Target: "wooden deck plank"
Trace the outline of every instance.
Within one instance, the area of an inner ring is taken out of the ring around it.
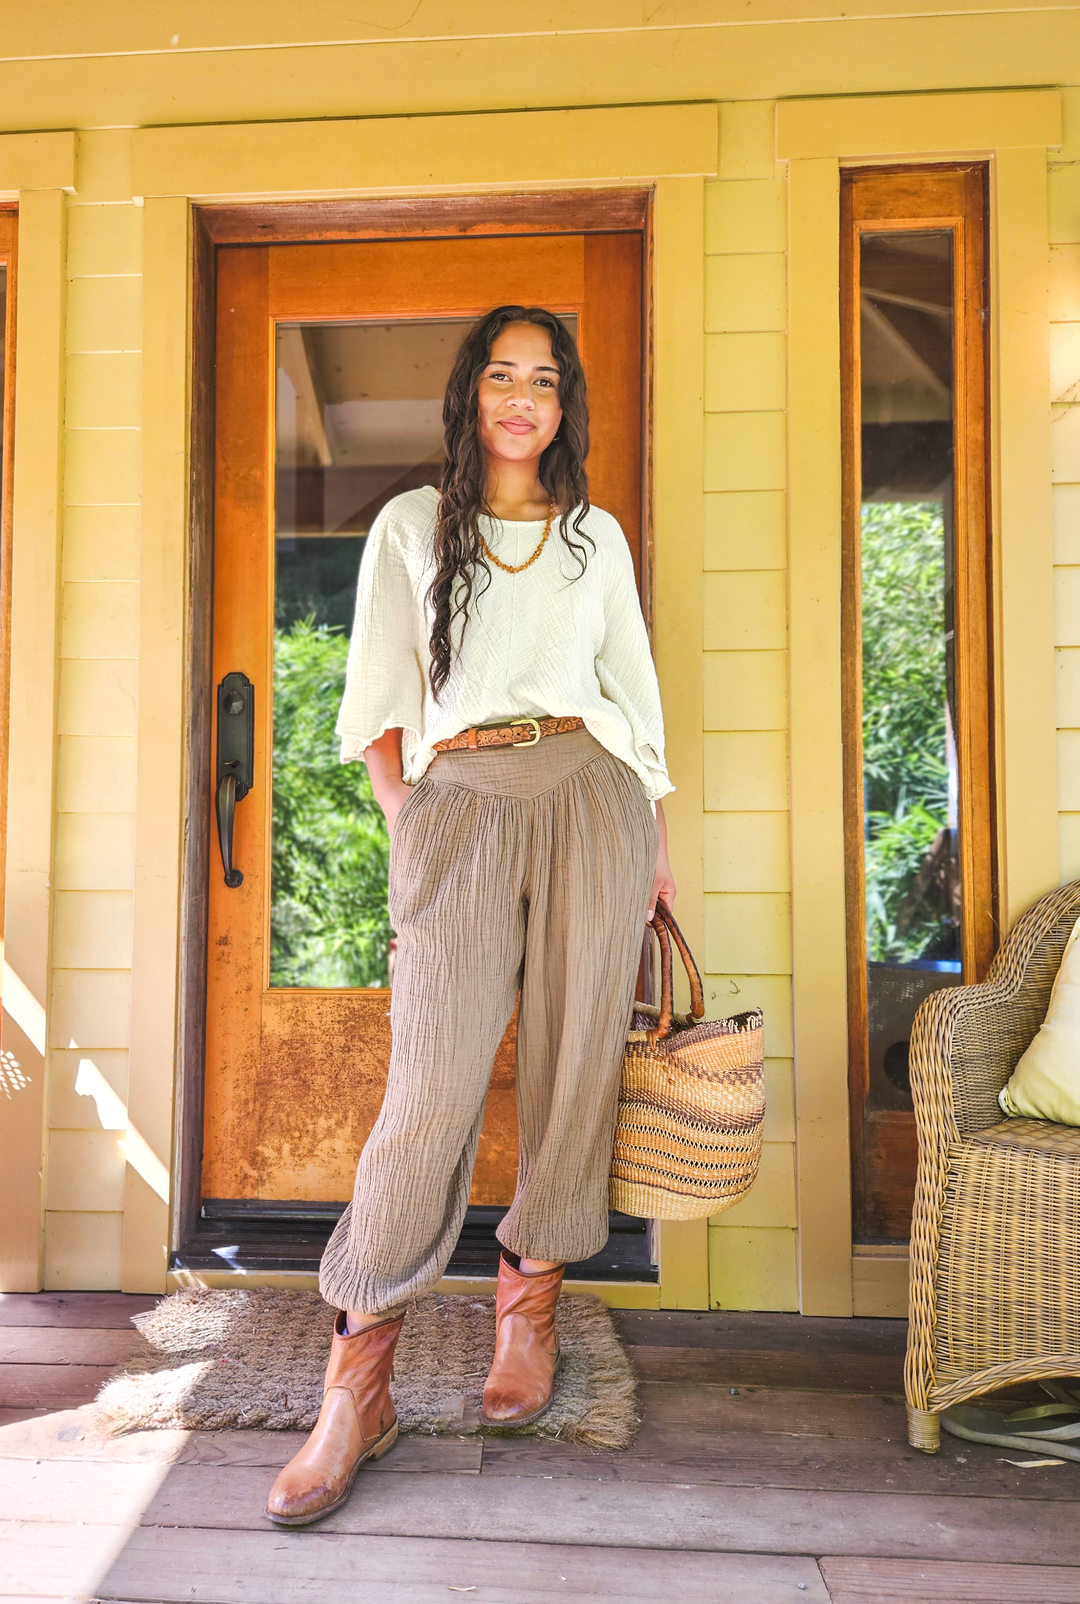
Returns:
[[[0,1408],[43,1408],[54,1410],[76,1408],[93,1400],[113,1369],[111,1365],[46,1365],[0,1364]]]
[[[901,1441],[881,1442],[742,1433],[716,1434],[649,1428],[647,1421],[631,1451],[624,1453],[598,1453],[537,1438],[486,1438],[483,1465],[484,1476],[543,1476],[611,1482],[648,1482],[860,1492],[933,1494],[950,1497],[984,1496],[1013,1500],[1046,1499],[1073,1503],[1080,1497],[1080,1476],[1075,1467],[1051,1467],[1023,1472],[1002,1460],[1002,1450],[962,1443],[963,1454],[923,1455]]]
[[[64,1522],[30,1523],[4,1518],[0,1520],[0,1572],[3,1587],[25,1604],[26,1598],[63,1598],[66,1603],[93,1595],[99,1582],[105,1577],[131,1535],[128,1527],[110,1522],[78,1526]]]
[[[613,1310],[613,1319],[622,1341],[629,1345],[654,1345],[822,1354],[830,1353],[905,1355],[908,1321],[899,1319],[821,1317],[736,1311],[671,1311]]]
[[[95,1428],[92,1405],[84,1405],[78,1408],[27,1415],[19,1410],[0,1410],[0,1462],[21,1460],[54,1461],[67,1459],[96,1462],[172,1464],[183,1451],[191,1434],[181,1430],[142,1431],[114,1437],[104,1436]]]
[[[107,1463],[175,1463],[255,1466],[276,1471],[292,1457],[306,1439],[306,1433],[267,1431],[192,1432],[180,1430],[149,1430],[112,1437],[103,1436],[95,1429],[92,1408],[85,1406],[76,1410],[60,1411],[0,1425],[0,1460],[81,1461]],[[380,1463],[386,1469],[401,1471],[452,1471],[459,1474],[480,1474],[484,1446],[480,1436],[429,1435],[401,1435],[392,1454]]]
[[[693,1382],[724,1386],[748,1386],[864,1392],[903,1392],[903,1356],[886,1354],[820,1354],[813,1352],[738,1350],[666,1346],[652,1343],[627,1347],[635,1374],[643,1381]]]
[[[0,1430],[19,1422],[45,1419],[54,1412],[43,1406],[24,1405],[20,1406],[6,1406],[0,1407]]]
[[[564,1543],[657,1549],[784,1554],[835,1554],[877,1558],[927,1558],[1035,1564],[1051,1554],[1063,1564],[1080,1564],[1080,1528],[1071,1505],[1050,1500],[1026,1500],[1015,1519],[1004,1519],[1002,1498],[778,1490],[769,1488],[596,1481],[450,1474],[382,1473],[375,1467],[362,1472],[349,1504],[322,1524],[321,1531],[370,1536],[484,1538],[541,1543],[557,1532]],[[142,1525],[242,1531],[257,1527],[272,1473],[264,1468],[177,1465],[166,1470],[157,1493],[143,1505]],[[158,1467],[66,1462],[37,1466],[29,1476],[25,1462],[0,1463],[0,1508],[28,1520],[47,1520],[63,1507],[73,1520],[98,1521],[114,1505],[112,1487],[121,1503]]]
[[[142,1601],[149,1598],[167,1604],[321,1604],[332,1597],[336,1604],[449,1604],[460,1596],[464,1604],[648,1604],[670,1597],[686,1604],[715,1604],[721,1599],[744,1604],[829,1604],[816,1564],[807,1558],[685,1552],[677,1553],[557,1544],[420,1538],[336,1536],[322,1532],[142,1531],[134,1534],[96,1594],[104,1600]],[[449,1592],[451,1586],[474,1589],[462,1596]]]
[[[718,1432],[707,1416],[696,1426],[684,1423],[681,1399],[671,1420],[651,1405],[634,1446],[626,1452],[601,1453],[538,1437],[402,1436],[378,1471],[452,1471],[493,1476],[811,1489],[820,1491],[897,1492],[1072,1501],[1080,1494],[1080,1479],[1071,1465],[1022,1471],[1005,1463],[1000,1449],[951,1442],[937,1457],[919,1454],[900,1441],[786,1435],[774,1431]],[[94,1430],[92,1409],[85,1407],[0,1424],[0,1458],[229,1465],[276,1470],[289,1460],[305,1439],[303,1433],[264,1431],[207,1432],[145,1431],[104,1439]],[[674,1389],[662,1388],[665,1400]]]
[[[0,1460],[0,1508],[5,1519],[31,1523],[52,1522],[61,1510],[70,1525],[138,1525],[153,1504],[159,1488],[172,1471],[168,1463],[156,1463]],[[186,1519],[177,1524],[190,1524]]]
[[[7,1328],[0,1327],[0,1364],[45,1365],[87,1364],[112,1366],[118,1364],[132,1352],[138,1339],[134,1329],[81,1327],[70,1328],[16,1326]]]
[[[1065,1567],[887,1560],[858,1558],[826,1558],[820,1564],[834,1604],[1080,1604],[1080,1570]]]
[[[906,1414],[903,1394],[885,1394],[751,1387],[727,1387],[689,1382],[685,1383],[642,1383],[639,1393],[646,1429],[651,1421],[715,1432],[738,1431],[851,1439],[906,1440]]]
[[[74,1328],[85,1327],[130,1329],[131,1316],[155,1308],[160,1299],[157,1295],[141,1295],[106,1292],[69,1293],[0,1294],[0,1328],[20,1326]]]
[[[306,1439],[307,1433],[251,1432],[192,1433],[175,1463],[181,1465],[247,1466],[276,1471],[291,1459]],[[480,1475],[484,1452],[484,1440],[478,1435],[469,1436],[402,1434],[391,1452],[378,1462],[380,1472],[431,1472]]]
[[[888,1492],[1075,1501],[1080,1491],[1075,1472],[1068,1465],[1025,1471],[1007,1465],[998,1449],[961,1443],[964,1454],[921,1455],[901,1443],[883,1444],[733,1433],[718,1440],[708,1432],[690,1440],[685,1433],[644,1432],[628,1453],[599,1453],[537,1438],[401,1436],[393,1452],[380,1462],[379,1471],[450,1471],[477,1474],[483,1461],[484,1475],[618,1482],[649,1482],[861,1492]],[[151,1430],[108,1439],[95,1434],[84,1409],[36,1416],[0,1427],[0,1458],[233,1465],[276,1470],[289,1460],[304,1440],[301,1433],[255,1432],[194,1433]]]

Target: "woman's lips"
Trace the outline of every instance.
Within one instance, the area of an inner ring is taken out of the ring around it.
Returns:
[[[500,424],[504,429],[513,434],[522,435],[533,431],[536,426],[528,420],[516,417],[500,420]]]

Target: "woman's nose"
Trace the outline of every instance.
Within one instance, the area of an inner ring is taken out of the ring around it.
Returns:
[[[510,404],[517,407],[526,407],[532,410],[535,406],[535,402],[523,381],[520,386],[516,386],[514,391],[508,399]]]

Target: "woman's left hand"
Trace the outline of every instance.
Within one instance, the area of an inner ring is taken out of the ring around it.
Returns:
[[[676,896],[676,887],[672,873],[668,854],[666,821],[662,805],[658,801],[655,806],[659,837],[659,843],[656,868],[649,904],[648,919],[652,919],[658,896],[670,909]]]

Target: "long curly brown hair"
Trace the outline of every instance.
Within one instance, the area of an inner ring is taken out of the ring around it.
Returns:
[[[557,433],[539,460],[539,479],[561,515],[558,525],[560,536],[585,571],[591,538],[581,527],[590,505],[585,461],[589,450],[589,423],[585,375],[574,338],[558,316],[542,308],[506,304],[487,313],[470,328],[460,346],[446,388],[443,411],[445,460],[434,540],[435,573],[427,594],[434,615],[430,638],[430,683],[436,701],[450,676],[453,650],[452,635],[458,623],[458,644],[468,621],[470,605],[491,583],[490,567],[483,553],[479,518],[492,515],[485,496],[487,466],[479,430],[477,394],[479,381],[490,360],[491,346],[507,326],[516,323],[531,323],[546,330],[559,372],[558,395],[563,415]]]

